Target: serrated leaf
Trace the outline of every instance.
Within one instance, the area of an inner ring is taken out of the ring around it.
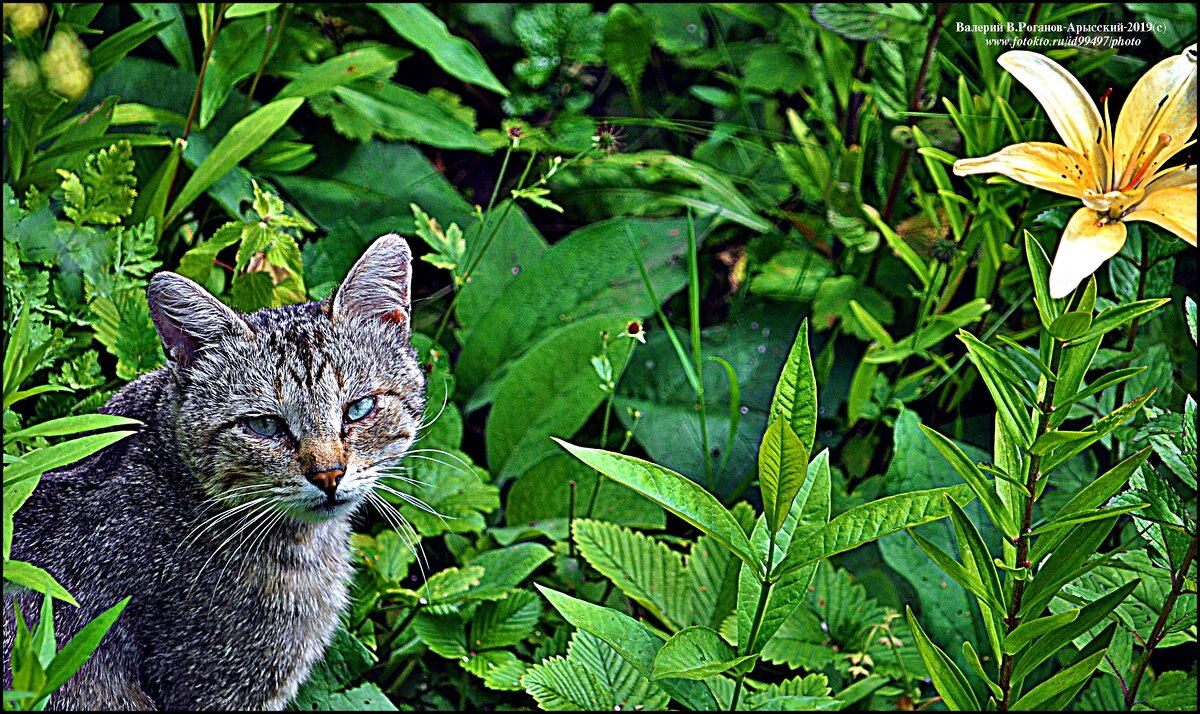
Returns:
[[[540,600],[529,590],[515,590],[502,600],[482,603],[476,611],[471,622],[468,644],[472,650],[491,649],[514,645],[531,635],[540,618],[542,610]]]
[[[625,527],[601,521],[580,519],[574,521],[573,534],[580,553],[590,564],[611,581],[626,595],[644,606],[671,630],[678,630],[691,622],[690,582],[680,554],[661,543]]]

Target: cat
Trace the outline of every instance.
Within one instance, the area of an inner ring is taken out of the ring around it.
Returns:
[[[47,474],[16,516],[11,558],[46,568],[80,602],[79,608],[57,603],[54,620],[60,646],[92,619],[127,596],[133,597],[90,661],[48,701],[48,709],[282,709],[328,646],[348,600],[350,516],[368,499],[380,503],[372,489],[413,445],[425,409],[425,376],[411,343],[410,249],[403,239],[392,233],[373,242],[329,299],[239,315],[185,277],[166,272],[155,275],[147,286],[151,312],[168,364],[128,384],[100,410],[144,422],[134,435],[64,470]],[[12,688],[8,663],[15,631],[14,601],[32,629],[42,597],[40,593],[4,591],[4,688]]]

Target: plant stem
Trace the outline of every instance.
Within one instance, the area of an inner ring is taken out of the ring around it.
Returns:
[[[711,452],[709,446],[703,379],[703,362],[702,358],[699,311],[700,289],[698,271],[698,251],[692,215],[690,207],[687,212],[688,224],[688,233],[687,237],[688,249],[690,335],[695,372],[697,377],[697,396],[699,408],[701,435],[706,477],[707,488],[711,493],[715,487]]]
[[[934,53],[940,38],[940,34],[949,6],[948,2],[937,5],[934,24],[931,29],[925,53],[915,86],[913,94],[910,98],[909,113],[919,111],[920,102]],[[912,149],[905,149],[901,156],[886,198],[884,210],[881,215],[884,222],[889,224],[895,208],[901,186],[905,178],[912,154]],[[916,121],[910,121],[910,127]],[[883,251],[877,251],[878,256]]]
[[[1150,242],[1144,234],[1141,238],[1141,262],[1137,265],[1139,272],[1139,279],[1136,300],[1140,301],[1144,299],[1148,280],[1148,274],[1150,270]],[[1128,326],[1125,350],[1127,356],[1123,359],[1126,365],[1132,360],[1136,337],[1141,318],[1140,314],[1132,320]],[[1128,379],[1118,384],[1114,404],[1119,405],[1124,403],[1125,392]]]
[[[1037,482],[1040,477],[1041,454],[1031,454],[1025,484],[1026,491],[1024,511],[1018,535],[1014,567],[1025,567],[1031,538],[1027,533],[1031,529]],[[1045,393],[1035,413],[1035,441],[1049,431],[1049,415],[1053,410],[1056,382],[1047,380]],[[1011,695],[1011,680],[1015,658],[1006,652],[1002,658],[999,683],[1003,696],[998,709],[1005,711],[1009,710]],[[1015,579],[1008,614],[1005,620],[1008,634],[1019,625],[1018,617],[1027,580]],[[1058,340],[1052,338],[1050,369],[1056,376],[1059,371],[1064,348]]]
[[[286,25],[292,6],[291,2],[283,5],[283,10],[274,31],[270,33],[270,37],[257,70],[254,76],[245,101],[241,116],[245,117],[249,112],[257,86],[265,69],[265,65],[275,49]]]
[[[771,533],[769,541],[769,547],[766,562],[766,575],[761,582],[761,587],[759,599],[749,633],[747,653],[756,653],[756,642],[759,635],[765,610],[773,583],[771,579],[775,546],[775,534]],[[752,666],[738,675],[731,701],[729,711],[736,711],[745,677],[754,668]]]
[[[1132,710],[1137,692],[1154,650],[1166,635],[1165,629],[1171,612],[1179,596],[1184,588],[1187,576],[1196,554],[1197,544],[1197,539],[1194,535],[1178,571],[1172,574],[1172,587],[1158,619],[1143,649],[1143,655],[1137,666],[1130,684],[1125,693],[1125,703],[1126,709]]]
[[[219,8],[209,40],[199,74],[196,87],[182,137],[183,142],[188,140],[200,102],[202,89],[217,36],[219,32],[228,3],[223,3]],[[178,164],[177,163],[166,192],[169,198],[178,174]],[[164,235],[166,226],[162,226]]]

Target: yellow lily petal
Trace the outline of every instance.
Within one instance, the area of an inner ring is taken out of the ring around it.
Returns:
[[[953,167],[954,173],[959,176],[987,173],[999,173],[1024,184],[1079,199],[1085,190],[1096,186],[1092,165],[1077,152],[1065,146],[1044,142],[1028,142],[1008,146],[989,156],[957,160]]]
[[[1153,182],[1148,186],[1146,197],[1121,219],[1127,221],[1143,221],[1152,223],[1173,232],[1193,246],[1197,246],[1197,166],[1192,166],[1185,170],[1174,171]]]
[[[1197,127],[1197,103],[1196,80],[1197,46],[1193,44],[1181,54],[1158,63],[1139,80],[1124,103],[1118,120],[1114,138],[1116,175],[1125,177],[1127,182],[1141,167],[1130,167],[1145,161],[1145,156],[1155,150],[1161,136],[1170,136],[1169,143],[1160,148],[1143,176],[1150,176],[1184,146]]]
[[[1127,228],[1120,222],[1110,222],[1097,225],[1101,216],[1091,209],[1081,208],[1072,216],[1061,238],[1051,269],[1049,279],[1050,296],[1055,299],[1066,297],[1085,279],[1092,274],[1106,261],[1119,252],[1126,240]]]
[[[1084,157],[1092,167],[1093,175],[1102,177],[1108,175],[1101,145],[1103,125],[1100,114],[1093,100],[1074,76],[1055,61],[1040,53],[1018,50],[1006,52],[998,58],[998,62],[1028,89],[1040,103],[1064,143]]]

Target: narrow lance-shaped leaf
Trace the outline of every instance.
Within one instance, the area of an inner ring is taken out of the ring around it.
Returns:
[[[764,564],[754,555],[754,550],[739,524],[720,502],[697,484],[677,473],[653,463],[622,454],[573,445],[558,439],[553,440],[585,463],[621,484],[645,496],[716,539],[757,572],[765,574]]]
[[[1012,521],[1008,510],[1001,501],[991,481],[985,477],[978,467],[965,455],[959,447],[946,437],[924,425],[919,426],[938,450],[980,499],[982,504],[995,525],[1011,539],[1017,535],[1016,528]]]
[[[811,453],[815,440],[817,415],[816,384],[808,340],[808,326],[807,318],[801,322],[796,339],[782,370],[770,408],[768,419],[773,420],[782,416],[805,447],[807,453]]]
[[[797,569],[831,556],[854,548],[895,532],[941,519],[949,515],[946,495],[962,506],[974,499],[974,495],[967,485],[898,494],[857,506],[831,520],[828,524],[797,531],[786,557],[779,565],[772,576],[775,580]]]
[[[85,664],[98,647],[128,603],[131,598],[127,597],[111,608],[98,616],[81,629],[59,652],[46,670],[46,679],[40,696],[44,696],[58,689]]]
[[[655,656],[653,669],[654,679],[675,678],[694,680],[703,680],[722,673],[754,659],[759,655],[737,656],[733,648],[726,643],[716,631],[706,627],[693,626],[683,629],[666,642]]]
[[[932,643],[917,621],[910,608],[906,607],[907,618],[919,653],[938,692],[949,709],[963,711],[977,711],[981,709],[977,700],[969,685],[965,676],[953,661],[936,644]]]
[[[787,423],[782,419],[776,419],[768,426],[761,444],[758,459],[759,482],[763,497],[765,515],[771,534],[777,533],[788,513],[795,497],[805,480],[808,464],[807,450]]]

